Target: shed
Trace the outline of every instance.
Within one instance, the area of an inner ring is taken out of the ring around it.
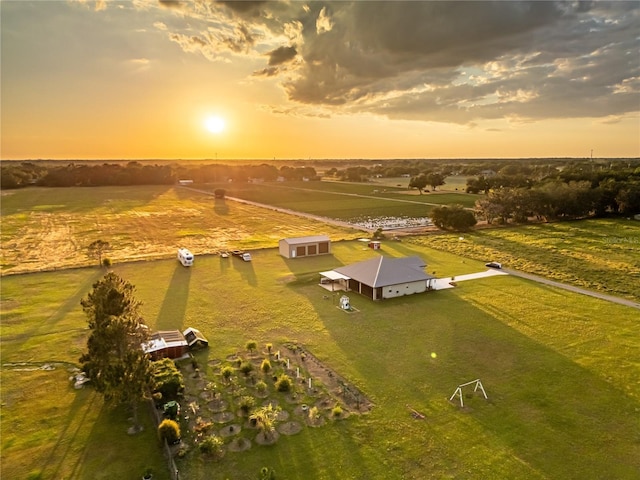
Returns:
[[[338,268],[328,272],[321,272],[322,276],[328,278],[332,281],[337,278],[346,284],[347,290],[355,291],[372,299],[377,300],[424,292],[432,289],[435,277],[424,272],[426,264],[420,257],[416,256],[397,258],[379,256],[369,260]]]
[[[331,242],[328,236],[324,235],[315,235],[317,236],[312,236],[289,238],[281,239],[279,242],[279,254],[286,258],[296,258],[321,255],[331,253]]]
[[[189,346],[183,334],[178,330],[170,330],[166,331],[158,331],[153,333],[147,343],[143,345],[143,350],[150,355],[154,361],[164,358],[169,358],[174,359],[182,357],[188,353]]]
[[[187,342],[189,348],[200,347],[208,347],[208,341],[203,335],[200,331],[192,327],[188,327],[183,333],[184,338]]]

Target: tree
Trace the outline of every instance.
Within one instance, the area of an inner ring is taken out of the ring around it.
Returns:
[[[445,183],[445,176],[439,173],[430,173],[425,176],[426,182],[426,184],[432,186],[434,191],[438,186],[444,185]]]
[[[427,185],[428,184],[426,175],[422,174],[419,175],[411,178],[409,184],[409,188],[417,188],[421,195],[423,190]]]
[[[101,267],[103,264],[102,255],[111,248],[109,242],[100,239],[92,242],[88,247],[88,252],[89,256],[98,260],[98,263]]]
[[[434,208],[431,213],[432,222],[439,228],[444,229],[449,229],[459,231],[467,231],[478,222],[477,221],[472,211],[465,210],[461,205],[452,205],[450,206],[443,206]]]
[[[133,296],[135,287],[111,271],[93,285],[91,292],[80,302],[88,319],[88,324],[91,332],[87,342],[87,352],[81,356],[82,369],[91,380],[96,390],[103,395],[106,401],[114,405],[125,403],[130,405],[133,411],[134,427],[138,429],[137,406],[140,401],[149,397],[153,384],[152,370],[149,355],[143,351],[142,346],[148,339],[148,330],[138,312],[140,304]]]

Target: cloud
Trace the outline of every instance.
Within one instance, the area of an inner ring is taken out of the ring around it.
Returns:
[[[269,53],[269,66],[279,65],[280,64],[285,63],[291,60],[296,57],[297,51],[295,46],[287,47],[282,46],[270,52]]]
[[[186,52],[200,52],[212,61],[237,61],[249,56],[253,63],[266,56],[266,65],[251,74],[277,81],[286,94],[291,107],[315,106],[337,113],[371,113],[399,119],[439,121],[471,125],[481,119],[507,118],[517,122],[551,118],[586,117],[615,118],[637,112],[640,96],[640,64],[638,60],[640,21],[639,2],[463,1],[423,1],[337,2],[180,2],[183,28],[174,19],[168,36]]]

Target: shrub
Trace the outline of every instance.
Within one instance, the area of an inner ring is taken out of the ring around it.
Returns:
[[[261,393],[261,394],[266,392],[267,390],[267,384],[263,381],[261,380],[256,383],[255,387],[258,392]]]
[[[266,346],[268,353],[270,354],[272,353],[272,349],[273,347],[272,343],[267,343]]]
[[[255,400],[254,397],[248,396],[242,396],[239,400],[239,406],[242,412],[246,415],[247,415],[255,404]]]
[[[199,445],[199,449],[201,453],[211,455],[218,455],[222,453],[222,448],[224,444],[223,440],[219,437],[215,435],[210,435],[202,441]]]
[[[179,425],[176,421],[168,419],[164,419],[158,427],[158,434],[161,440],[166,440],[168,444],[173,444],[177,443],[180,439],[180,429]]]
[[[340,418],[343,414],[343,411],[340,405],[336,405],[332,410],[332,416],[336,418]]]
[[[231,377],[233,373],[233,368],[229,366],[226,366],[222,368],[221,373],[225,381],[228,381]]]
[[[250,375],[249,374],[253,369],[253,365],[249,362],[244,362],[240,367],[240,371],[246,376]]]
[[[319,418],[319,411],[317,407],[315,406],[314,406],[310,408],[308,412],[308,416],[310,420],[315,420]]]
[[[277,391],[282,392],[287,392],[291,391],[292,387],[293,384],[291,379],[288,375],[284,374],[280,376],[276,382],[275,386]]]
[[[102,265],[106,268],[107,268],[111,267],[112,263],[111,259],[109,258],[104,258],[102,262]]]
[[[200,417],[199,416],[196,420],[196,424],[193,430],[197,433],[203,433],[209,430],[213,424],[211,421],[208,421],[204,420]]]
[[[271,370],[271,363],[268,359],[264,359],[262,362],[261,366],[261,370],[266,374]]]
[[[251,340],[246,343],[246,349],[250,352],[252,352],[257,349],[257,342],[253,340]]]
[[[184,390],[184,380],[182,374],[171,359],[165,358],[152,363],[152,373],[154,381],[156,385],[156,391],[162,393],[162,398],[166,399],[175,398],[178,394]]]

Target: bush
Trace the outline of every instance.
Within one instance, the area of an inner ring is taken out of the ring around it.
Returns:
[[[270,370],[271,372],[271,363],[268,359],[264,359],[261,365],[261,369],[266,375]]]
[[[291,379],[288,375],[284,374],[280,376],[276,382],[275,386],[277,391],[282,392],[287,392],[291,391],[293,384]]]
[[[102,262],[102,265],[106,268],[107,268],[111,267],[112,263],[111,259],[109,258],[104,258]]]
[[[252,340],[249,340],[246,345],[246,349],[250,352],[252,352],[257,349],[257,342]]]
[[[436,207],[432,210],[431,215],[432,222],[440,229],[448,229],[458,231],[467,231],[477,223],[477,221],[473,213],[460,205],[452,205],[448,206],[444,206]]]
[[[249,414],[250,411],[255,404],[255,400],[253,397],[249,396],[242,396],[239,400],[239,406],[241,410],[245,415]]]
[[[156,391],[162,393],[162,398],[166,400],[177,398],[175,397],[185,389],[184,380],[182,374],[171,359],[165,358],[152,363],[152,373],[154,381],[156,385]]]
[[[332,416],[336,418],[340,418],[343,414],[343,411],[340,405],[336,405],[332,410]]]
[[[218,455],[222,452],[222,448],[224,444],[223,440],[219,437],[215,435],[211,435],[204,439],[199,445],[199,449],[201,453],[211,455]]]
[[[168,419],[164,419],[158,427],[158,434],[161,440],[166,440],[169,445],[177,443],[180,439],[180,429],[179,425],[176,421]]]
[[[222,368],[221,373],[225,381],[229,381],[233,373],[233,368],[229,366],[226,366]]]
[[[250,375],[249,374],[253,369],[253,365],[249,362],[244,362],[240,367],[240,371],[246,376]]]
[[[319,411],[317,407],[315,406],[314,406],[309,409],[308,414],[309,419],[313,421],[319,418]]]
[[[270,354],[272,353],[272,349],[273,347],[272,343],[267,343],[266,346],[268,353]]]
[[[258,392],[261,393],[261,394],[266,392],[267,390],[267,384],[263,381],[261,380],[256,383],[255,387]]]

